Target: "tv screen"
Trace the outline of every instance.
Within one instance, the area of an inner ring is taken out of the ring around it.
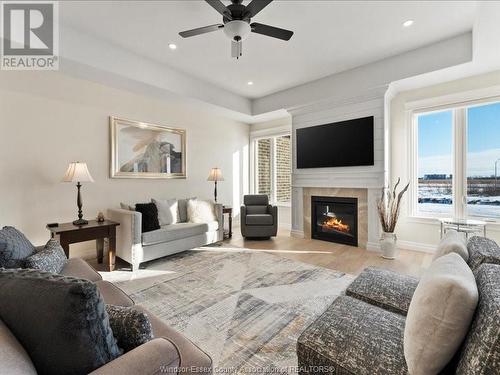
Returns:
[[[298,129],[296,131],[297,164],[297,168],[301,169],[306,168],[336,167],[355,166],[365,166],[374,165],[374,118],[372,116],[357,119]]]

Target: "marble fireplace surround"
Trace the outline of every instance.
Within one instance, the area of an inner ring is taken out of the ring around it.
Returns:
[[[368,189],[364,188],[319,188],[307,187],[303,189],[303,219],[304,237],[311,240],[311,196],[357,198],[358,202],[358,246],[362,248],[367,248],[368,240]]]

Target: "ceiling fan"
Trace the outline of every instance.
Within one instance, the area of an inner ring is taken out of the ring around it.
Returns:
[[[226,36],[231,39],[231,55],[238,59],[242,54],[242,41],[252,32],[287,41],[292,37],[293,32],[291,31],[255,22],[250,23],[252,18],[274,0],[253,0],[246,6],[242,4],[243,0],[231,0],[231,4],[226,7],[220,0],[204,0],[223,16],[223,23],[216,24],[185,31],[178,33],[181,37],[186,38],[223,29]]]

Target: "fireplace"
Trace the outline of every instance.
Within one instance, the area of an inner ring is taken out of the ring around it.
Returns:
[[[331,197],[311,196],[311,237],[317,239],[349,245],[358,246],[358,198]]]

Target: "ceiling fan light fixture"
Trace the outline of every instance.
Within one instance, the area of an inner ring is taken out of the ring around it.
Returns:
[[[236,20],[228,22],[224,25],[224,34],[232,40],[239,42],[245,40],[251,32],[251,28],[248,22],[243,21],[239,20]]]

